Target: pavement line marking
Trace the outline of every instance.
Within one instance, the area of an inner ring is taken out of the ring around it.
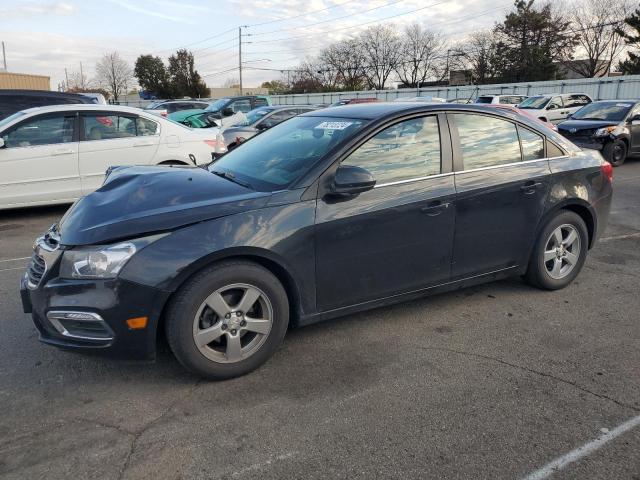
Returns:
[[[27,267],[26,266],[22,266],[22,267],[9,268],[5,269],[0,269],[0,273],[1,272],[16,270],[23,270]]]
[[[604,242],[608,241],[624,239],[640,237],[640,232],[635,233],[617,236],[605,237],[601,238],[600,241],[604,241]]]
[[[9,262],[21,260],[25,260],[30,258],[32,257],[19,257],[21,258],[17,258],[2,260],[0,260],[0,263],[7,262]]]
[[[522,480],[542,480],[547,478],[572,463],[575,462],[599,449],[607,443],[613,440],[617,437],[639,426],[640,426],[640,415],[628,420],[612,430],[602,429],[602,435],[595,439],[557,458],[540,469],[522,478]]]

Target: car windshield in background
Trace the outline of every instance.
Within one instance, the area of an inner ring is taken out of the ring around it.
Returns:
[[[519,104],[518,108],[523,109],[541,109],[546,106],[550,99],[549,97],[539,96],[531,97],[524,100]]]
[[[210,118],[210,114],[204,113],[196,113],[185,117],[183,121],[177,122],[192,128],[210,128],[218,126],[214,119]]]
[[[622,102],[594,102],[583,107],[572,115],[572,119],[581,120],[592,120],[611,121],[618,122],[624,119],[633,105],[632,103]]]
[[[205,110],[210,111],[218,111],[224,107],[229,101],[229,99],[227,98],[222,98],[218,100],[217,100],[209,105]]]
[[[208,167],[211,172],[227,174],[259,191],[273,191],[285,189],[313,167],[316,162],[343,139],[349,137],[365,124],[364,120],[357,119],[322,117],[303,117],[293,118],[270,129],[226,154]]]
[[[251,111],[246,114],[246,119],[238,123],[234,124],[234,126],[247,126],[252,125],[261,119],[267,114],[269,113],[274,109],[268,108],[261,107],[263,108],[258,108]]]

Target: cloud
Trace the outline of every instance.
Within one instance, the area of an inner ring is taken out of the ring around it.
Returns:
[[[33,1],[22,1],[15,3],[8,7],[0,9],[0,16],[3,20],[10,19],[24,18],[47,15],[51,15],[64,16],[74,14],[77,10],[75,6],[66,2],[51,2],[45,3]]]

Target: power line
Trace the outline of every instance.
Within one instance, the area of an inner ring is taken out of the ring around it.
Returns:
[[[341,7],[349,3],[351,3],[356,0],[347,0],[347,1],[321,9],[300,14],[292,16],[286,17],[281,18],[259,23],[247,25],[245,25],[246,28],[250,28],[284,21],[293,19],[325,11],[330,10],[334,8]]]
[[[153,54],[181,49],[185,48],[214,39],[236,30],[237,26],[233,28],[229,29],[212,36],[187,44],[178,47],[159,50],[153,52]]]
[[[286,28],[277,30],[273,30],[268,32],[262,32],[253,34],[249,33],[247,36],[257,36],[268,35],[274,33],[279,33],[283,31],[297,30],[321,24],[335,21],[354,16],[363,14],[383,8],[389,7],[407,0],[396,0],[389,3],[354,13],[321,21],[297,27]]]

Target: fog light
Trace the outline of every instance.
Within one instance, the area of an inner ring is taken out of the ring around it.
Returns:
[[[146,328],[148,320],[148,317],[144,316],[146,317],[137,317],[126,320],[126,322],[129,328],[134,330]]]

